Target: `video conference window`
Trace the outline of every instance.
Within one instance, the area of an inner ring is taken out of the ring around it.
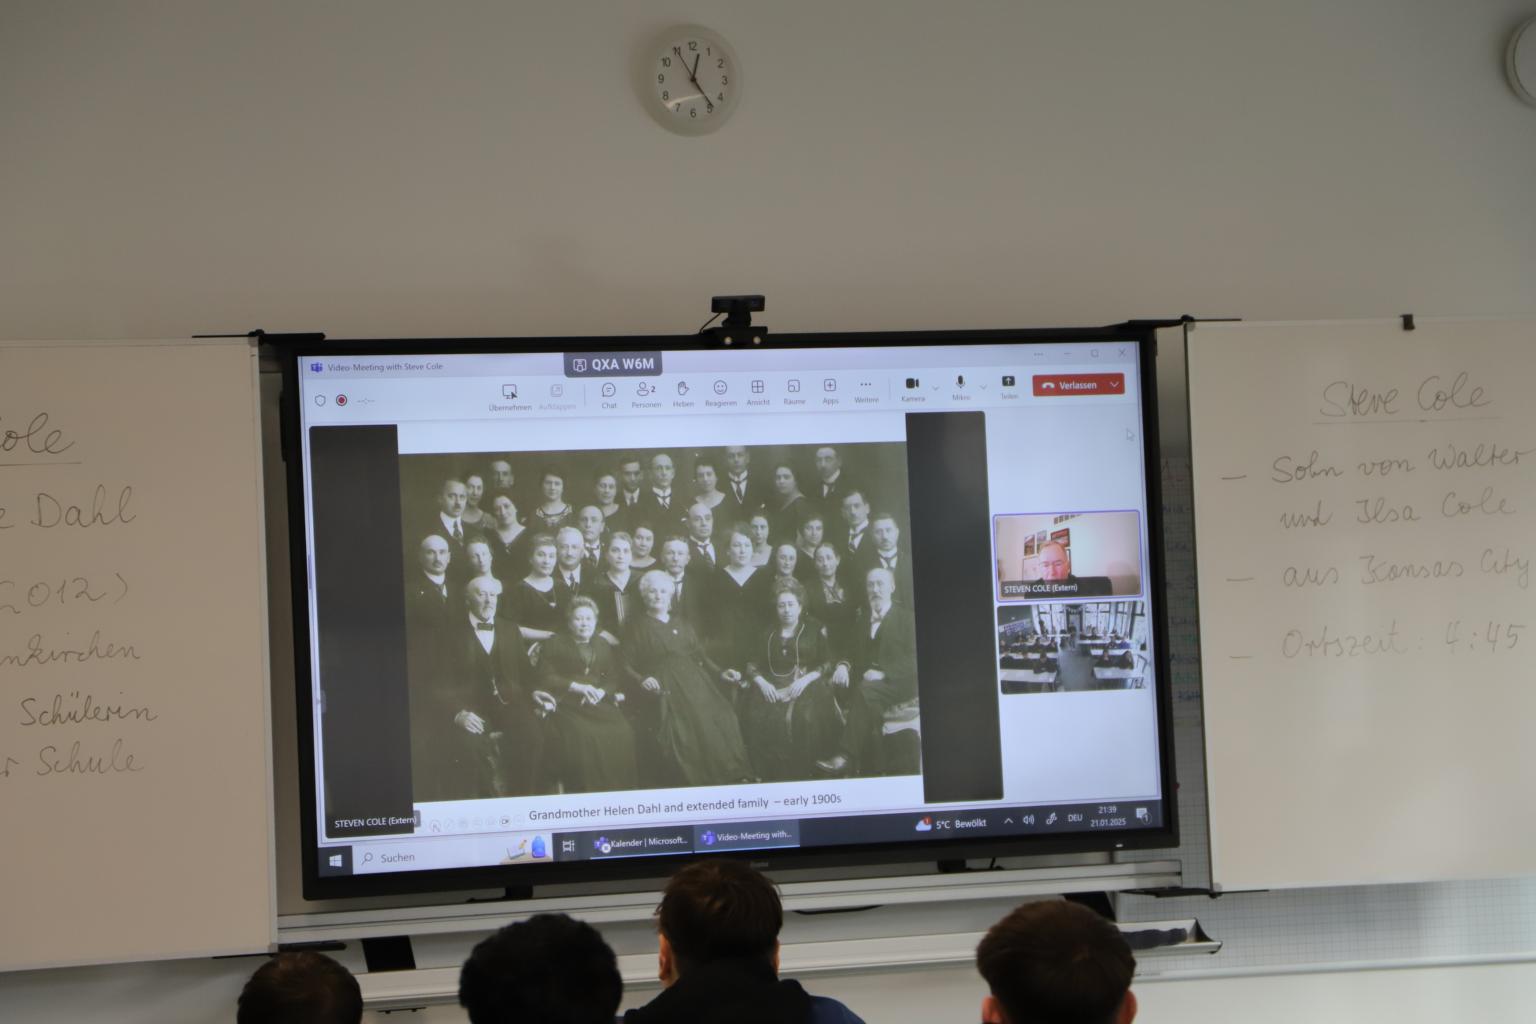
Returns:
[[[1133,510],[1054,514],[1004,515],[995,518],[995,543],[999,600],[1055,599],[1136,596],[1142,593],[1141,523],[1139,513]]]
[[[914,774],[921,771],[906,456],[902,442],[400,456],[413,783],[416,800],[452,800]]]
[[[404,881],[425,888],[497,865],[563,881],[589,877],[586,862],[651,858],[763,849],[845,853],[954,838],[974,842],[1071,833],[1109,850],[1162,828],[1166,771],[1145,562],[1146,453],[1136,444],[1105,451],[1073,424],[1094,421],[1132,432],[1145,425],[1136,345],[1054,341],[1040,344],[810,346],[746,352],[445,351],[424,356],[391,344],[296,359],[296,533],[308,585],[300,592],[309,627],[301,680],[312,764],[305,764],[311,895],[355,895]],[[1148,810],[1090,840],[1089,809],[1132,798]],[[1062,394],[1040,383],[1106,377],[1126,386]],[[1062,441],[1025,465],[1016,438],[1047,435]],[[1135,692],[1096,700],[1000,695],[1121,689]]]
[[[1150,671],[1147,642],[1149,627],[1145,604],[1139,600],[1077,604],[1037,604],[998,607],[999,675],[1003,694],[1053,693],[1144,688]]]

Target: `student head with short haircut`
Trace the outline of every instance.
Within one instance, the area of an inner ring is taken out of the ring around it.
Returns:
[[[505,927],[476,946],[460,972],[459,1001],[473,1024],[612,1024],[622,997],[622,982],[613,952],[594,927],[563,914],[540,914]]]
[[[1027,902],[993,925],[977,948],[977,967],[992,991],[982,1004],[982,1020],[988,1024],[1029,1024],[1036,1021],[1054,1024],[1130,1024],[1136,1013],[1136,1000],[1129,988],[1136,963],[1128,944],[1113,923],[1083,906],[1065,900]]]
[[[717,856],[682,867],[667,884],[657,911],[660,980],[664,990],[644,1006],[630,1009],[624,1017],[627,1024],[864,1024],[858,1016],[834,999],[809,994],[796,980],[779,976],[779,935],[784,916],[779,894],[770,880],[744,862]]]
[[[692,969],[722,960],[759,960],[778,969],[778,936],[784,919],[780,897],[772,882],[745,862],[716,858],[692,863],[675,873],[666,886],[657,912],[662,979],[667,985]]]
[[[247,982],[238,1000],[237,1024],[359,1024],[363,1008],[359,984],[349,971],[330,957],[315,952],[279,953],[257,970]]]

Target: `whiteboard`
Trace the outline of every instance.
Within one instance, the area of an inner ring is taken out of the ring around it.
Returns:
[[[232,343],[25,343],[0,345],[0,820],[0,970],[265,950],[274,922],[261,501],[254,351],[243,341]]]
[[[1529,738],[1536,721],[1536,596],[1530,569],[1536,550],[1536,321],[1423,321],[1410,333],[1397,322],[1199,325],[1189,334],[1188,371],[1212,872],[1216,887],[1238,889],[1504,877],[1536,872],[1536,747]]]

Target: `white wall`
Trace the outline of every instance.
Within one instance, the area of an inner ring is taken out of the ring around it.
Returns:
[[[0,10],[0,335],[37,337],[177,335],[196,329],[326,330],[334,335],[689,330],[702,321],[710,293],[764,291],[770,327],[816,329],[1077,324],[1187,312],[1266,318],[1529,311],[1536,252],[1533,115],[1502,81],[1501,47],[1530,0],[1307,0],[1267,5],[1201,0],[1077,4],[879,0],[682,3],[163,2],[142,4],[10,0]],[[725,130],[704,140],[673,137],[643,115],[629,81],[629,61],[655,30],[683,19],[706,22],[733,39],[744,68],[742,106]]]
[[[1501,81],[1502,46],[1532,0],[1302,0],[1270,5],[1192,0],[1082,3],[728,0],[707,4],[350,2],[235,4],[8,1],[0,7],[0,338],[147,337],[215,330],[324,330],[333,336],[687,331],[704,320],[710,294],[760,290],[770,301],[764,321],[778,330],[1038,326],[1193,313],[1265,319],[1536,312],[1536,116]],[[1257,1020],[1431,1019],[1515,1017],[1526,967],[1146,984],[1147,1019],[1227,1020],[1238,1005]],[[249,963],[234,961],[0,977],[0,1015],[9,1020],[220,1020]],[[731,38],[744,65],[742,106],[725,130],[704,140],[672,137],[643,115],[630,83],[630,63],[653,32],[680,21],[703,21]],[[969,971],[826,979],[873,1020],[966,1019],[977,991]]]

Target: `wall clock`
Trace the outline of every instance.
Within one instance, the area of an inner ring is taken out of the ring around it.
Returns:
[[[1522,24],[1513,34],[1506,52],[1506,72],[1512,88],[1528,104],[1536,105],[1536,17]]]
[[[667,129],[683,135],[701,135],[717,130],[729,119],[737,104],[741,87],[741,68],[733,48],[717,33],[697,25],[686,25],[670,29],[658,36],[649,49],[642,100],[654,118]]]

